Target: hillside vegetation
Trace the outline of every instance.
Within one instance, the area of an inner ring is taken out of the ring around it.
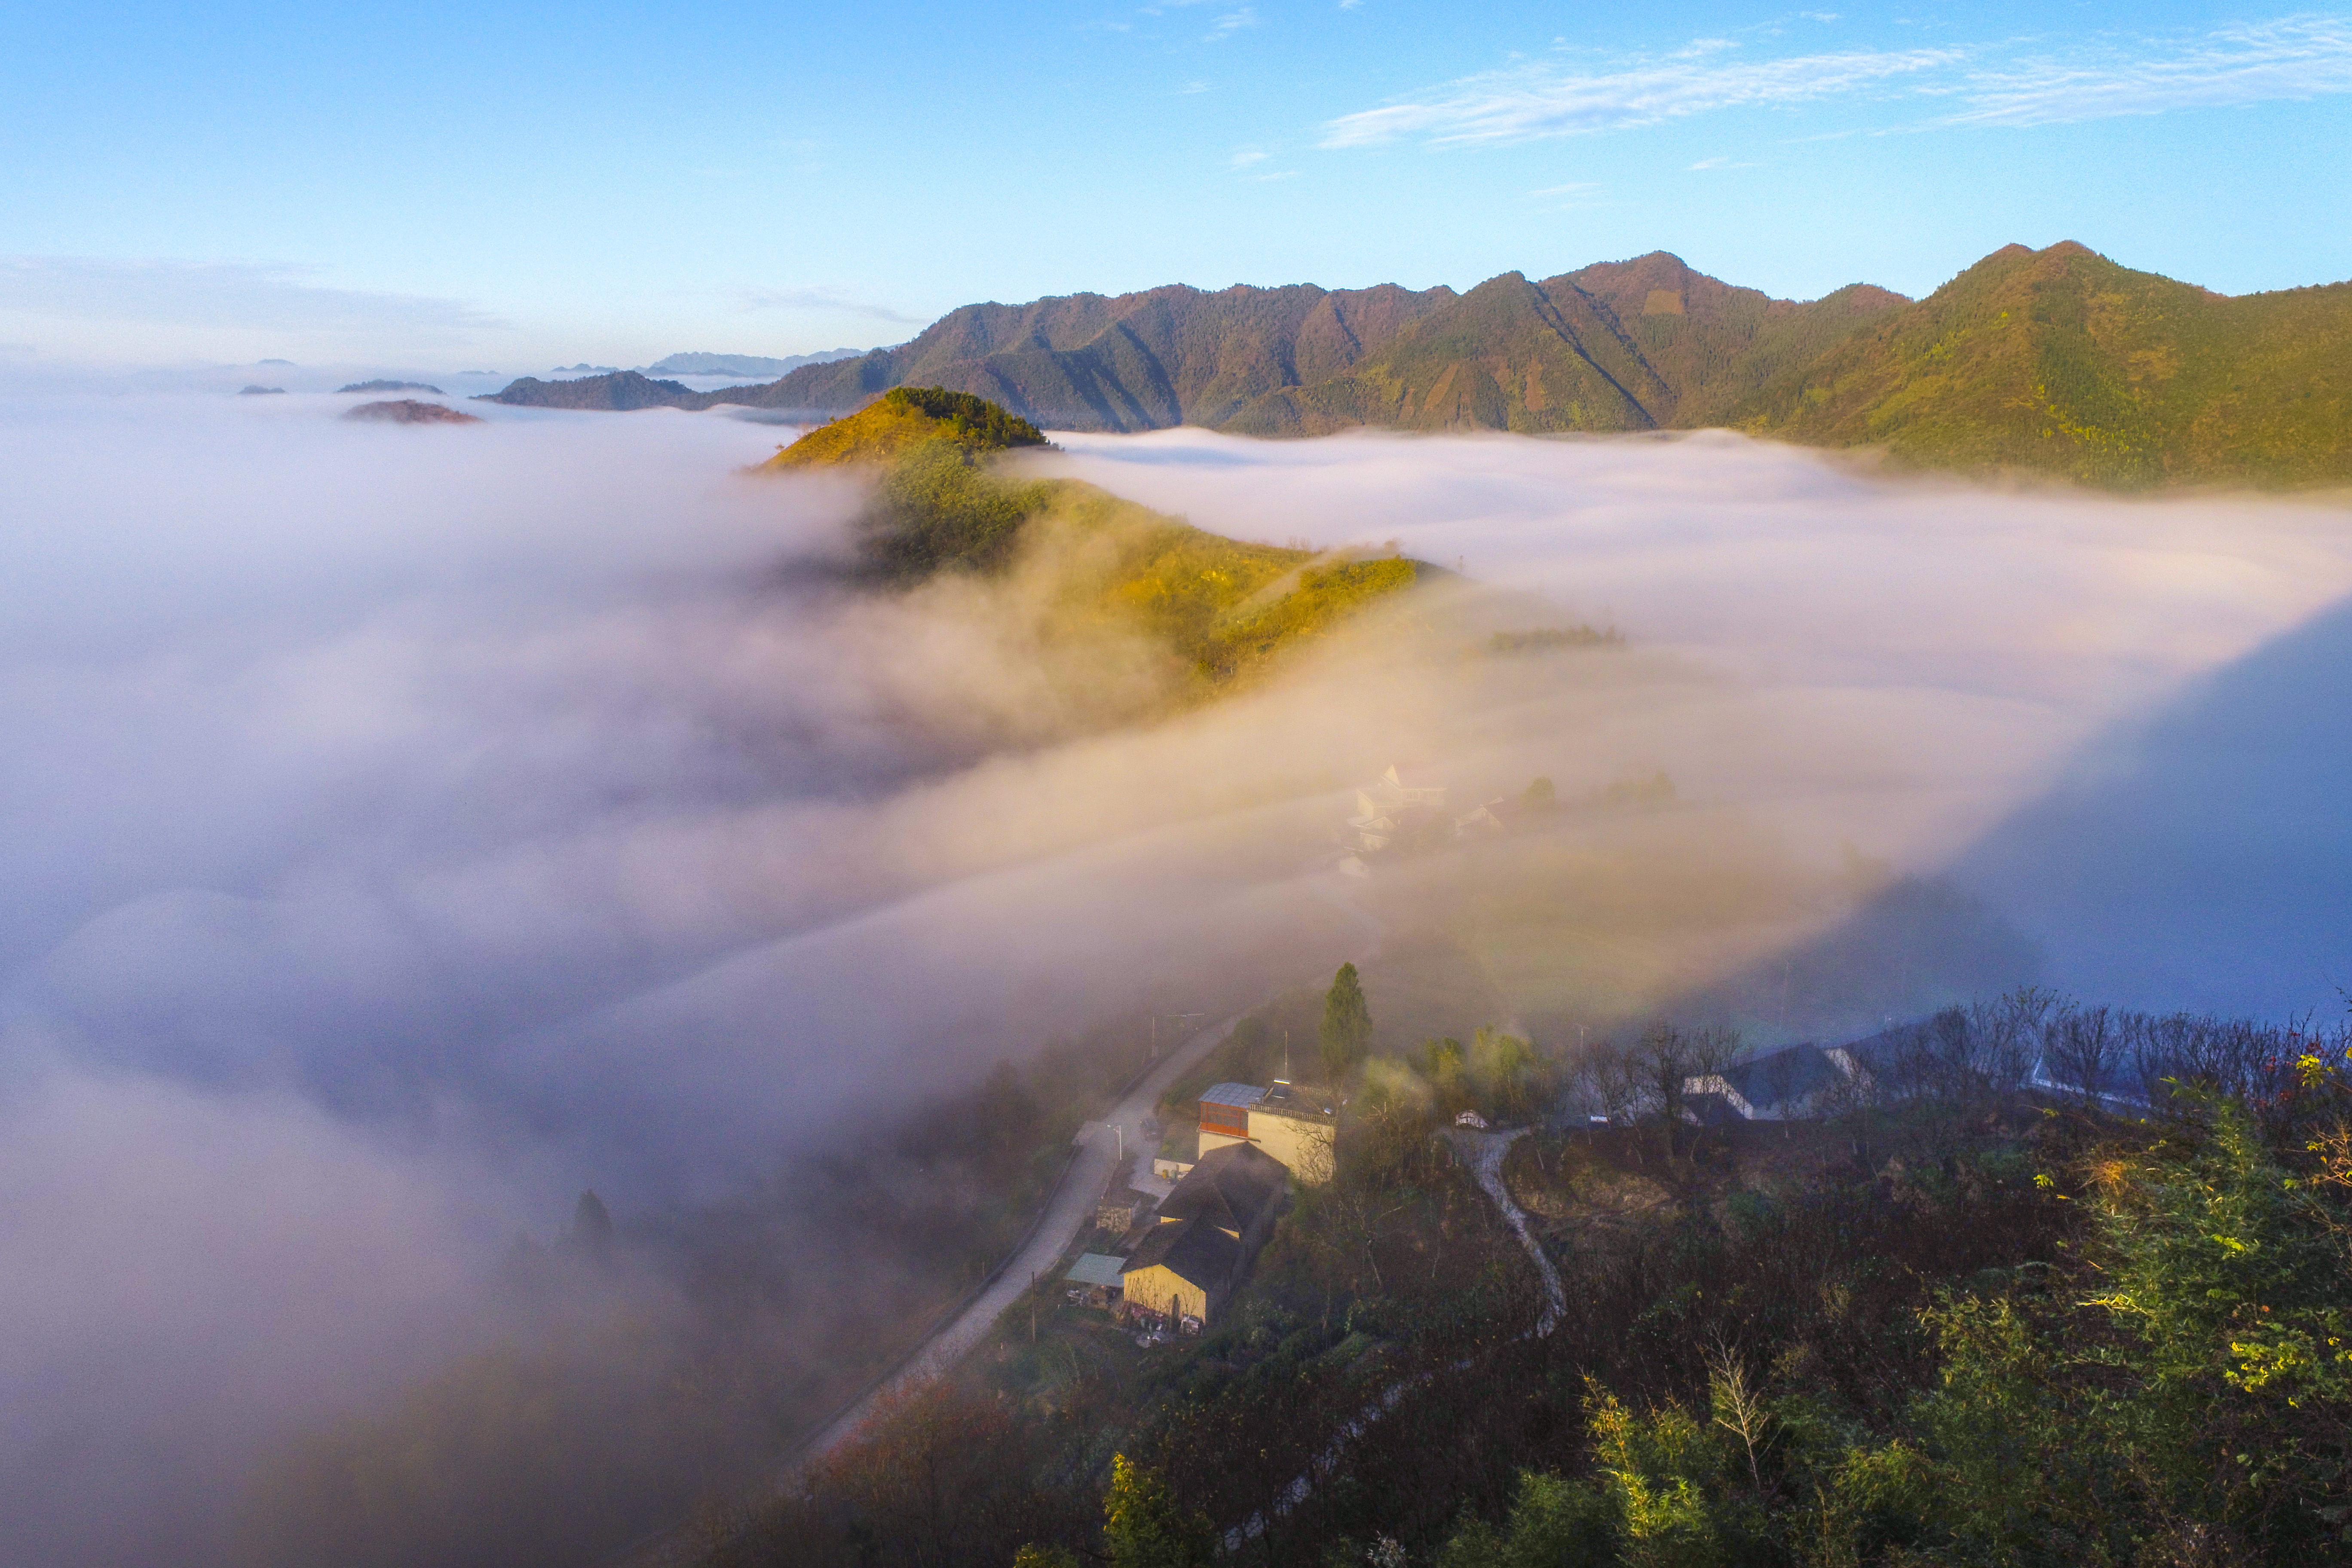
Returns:
[[[1359,610],[1412,585],[1436,569],[1409,559],[1317,552],[1232,540],[1073,481],[1024,479],[998,470],[998,454],[1045,444],[1035,426],[978,397],[937,388],[895,389],[858,413],[820,427],[778,453],[757,471],[783,473],[831,467],[869,467],[877,470],[874,492],[856,522],[861,568],[873,580],[904,586],[947,574],[1003,574],[1025,560],[1035,567],[1047,591],[1049,633],[1066,637],[1138,635],[1176,657],[1193,688],[1213,687],[1259,668],[1287,650],[1328,634]]]
[[[1978,263],[1926,300],[1885,317],[1810,363],[1790,369],[1731,412],[1743,427],[1818,446],[1881,446],[1907,466],[1973,471],[2030,469],[2121,489],[2179,480],[2276,486],[2352,479],[2352,283],[2231,298],[2126,268],[2068,242],[2036,253],[2012,245]]]
[[[1045,437],[1034,425],[982,398],[934,387],[901,387],[893,389],[853,416],[831,421],[782,449],[763,467],[777,470],[839,464],[887,463],[924,441],[940,440],[971,454],[1046,445]]]
[[[1597,1129],[1577,1115],[1507,1147],[1454,1126],[1463,1109],[1517,1121],[1563,1087],[1626,1071],[1680,1087],[1697,1037],[1662,1024],[1579,1061],[1491,1029],[1362,1062],[1340,1122],[1334,1179],[1298,1192],[1235,1301],[1199,1338],[1144,1345],[1047,1278],[952,1376],[879,1417],[782,1499],[762,1499],[709,1531],[706,1568],[908,1563],[942,1568],[1209,1568],[1213,1563],[1444,1568],[2035,1568],[2347,1563],[2352,1557],[2343,1489],[2352,1458],[2352,1073],[2345,1028],[2307,1035],[2222,1019],[2127,1017],[2024,992],[1911,1025],[1906,1045],[1813,1121],[1691,1125],[1665,1101]],[[2031,1039],[2078,1039],[2118,1023],[2145,1047],[2126,1080],[2154,1101],[2132,1116],[2026,1084]],[[1281,1043],[1267,1026],[1240,1029],[1211,1068],[1261,1081]],[[1529,1240],[1512,1236],[1475,1177],[1481,1160],[1526,1214]],[[1528,1247],[1559,1271],[1562,1294],[1549,1310]]]
[[[497,395],[504,403],[580,408],[761,406],[830,419],[914,382],[989,401],[1037,427],[1135,432],[1187,424],[1250,436],[1313,436],[1365,426],[1429,432],[1606,433],[1727,426],[1811,446],[1883,449],[1897,465],[1979,474],[2023,471],[2124,490],[2179,482],[2296,487],[2352,479],[2352,397],[2343,366],[2352,345],[2352,282],[2233,298],[2122,267],[2071,241],[2040,251],[2004,247],[1919,302],[1863,283],[1800,303],[1724,283],[1663,252],[1538,279],[1510,272],[1471,289],[1166,288],[1115,297],[1088,294],[958,309],[906,344],[799,369],[771,383],[701,393],[627,372],[555,384],[524,379]]]
[[[1791,363],[1811,357],[1904,298],[1860,284],[1809,304],[1779,300],[1700,274],[1661,252],[1536,281],[1512,272],[1462,295],[1445,287],[1416,291],[1391,285],[1360,290],[1234,288],[1213,293],[1179,286],[1116,297],[1082,294],[1019,305],[979,304],[954,310],[908,343],[852,360],[805,367],[769,385],[704,395],[704,400],[828,412],[854,408],[887,388],[919,379],[988,397],[1048,427],[1132,431],[1191,424],[1255,435],[1317,434],[1362,425],[1413,429],[1637,430],[1706,423]]]

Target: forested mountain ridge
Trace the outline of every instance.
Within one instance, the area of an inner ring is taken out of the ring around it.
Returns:
[[[1130,431],[1192,424],[1216,426],[1249,400],[1285,386],[1341,374],[1393,339],[1400,330],[1457,298],[1449,288],[1416,292],[1393,285],[1331,292],[1308,284],[1265,289],[1241,285],[1213,293],[1179,285],[1115,297],[1082,293],[1017,305],[975,304],[955,310],[908,343],[830,365],[806,367],[766,386],[710,394],[709,399],[827,413],[845,412],[892,385],[920,384],[974,393],[1050,427]]]
[[[702,393],[628,373],[572,382],[516,382],[497,401],[576,408],[761,406],[815,420],[854,411],[896,385],[931,385],[985,398],[1045,428],[1131,432],[1189,424],[1237,434],[1306,437],[1365,426],[1419,431],[1619,432],[1729,426],[1812,446],[1879,448],[1896,465],[1982,474],[2025,471],[2126,490],[2180,482],[2297,486],[2352,480],[2352,282],[2230,298],[2114,262],[2070,241],[2038,251],[2006,246],[1919,301],[1862,283],[1803,303],[1724,283],[1663,252],[1538,279],[1510,272],[1470,289],[1169,288],[960,307],[906,344],[796,370],[772,383]]]
[[[1086,293],[1012,306],[991,303],[961,307],[905,345],[799,371],[761,387],[726,389],[682,400],[682,407],[733,403],[827,415],[853,409],[890,386],[926,383],[985,396],[1049,428],[1132,431],[1190,424],[1251,434],[1316,434],[1368,424],[1414,429],[1636,430],[1704,422],[1801,356],[1809,357],[1903,297],[1859,284],[1810,304],[1773,300],[1694,271],[1677,258],[1661,253],[1535,282],[1511,272],[1470,290],[1235,287],[1213,293],[1177,285],[1115,298]]]
[[[1878,446],[1906,466],[1969,471],[2032,469],[2112,488],[2138,489],[2170,481],[2293,485],[2352,479],[2352,282],[2230,298],[2116,263],[2068,241],[2038,252],[2012,245],[1986,258],[1920,302],[1884,317],[1811,362],[1789,370],[1732,410],[1728,423],[1813,446]]]

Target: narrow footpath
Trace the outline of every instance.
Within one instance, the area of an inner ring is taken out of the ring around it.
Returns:
[[[1502,1170],[1510,1146],[1530,1130],[1522,1128],[1488,1133],[1456,1128],[1449,1132],[1453,1142],[1469,1163],[1477,1183],[1495,1203],[1539,1272],[1546,1293],[1546,1307],[1533,1333],[1538,1339],[1549,1336],[1565,1312],[1564,1286],[1557,1268],[1532,1234],[1524,1213],[1510,1197]]]

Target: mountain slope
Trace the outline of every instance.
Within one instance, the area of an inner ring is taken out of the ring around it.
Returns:
[[[1389,342],[1404,326],[1455,297],[1449,289],[1414,292],[1392,285],[1336,292],[1304,285],[1276,289],[1236,287],[1213,293],[1177,285],[1115,298],[1085,293],[1014,306],[988,303],[953,310],[908,343],[832,364],[804,367],[767,386],[714,392],[704,400],[825,414],[847,411],[891,385],[923,384],[973,393],[1051,427],[1129,431],[1191,423],[1215,426],[1247,400],[1277,388],[1342,373]]]
[[[675,381],[652,379],[631,370],[566,381],[541,381],[534,377],[522,377],[494,395],[478,395],[478,399],[513,405],[604,411],[632,411],[644,408],[705,406],[688,388]]]
[[[1024,602],[1042,608],[1041,632],[1050,640],[1136,639],[1154,647],[1163,670],[1154,700],[1195,699],[1266,669],[1290,651],[1329,635],[1361,610],[1413,586],[1437,569],[1409,559],[1294,550],[1227,539],[1076,481],[1024,479],[1000,471],[994,459],[1004,451],[1045,444],[1034,426],[977,397],[936,388],[899,388],[856,413],[812,431],[754,471],[777,474],[858,466],[874,470],[874,490],[856,526],[863,574],[871,582],[909,586],[943,574],[1027,574]]]
[[[1877,446],[1906,466],[1976,472],[2029,469],[2121,489],[2179,481],[2286,485],[2352,480],[2352,283],[2231,298],[2118,265],[2071,241],[2036,252],[2014,245],[1986,258],[1924,300],[1885,317],[1811,363],[1794,365],[1730,411],[1729,423],[1813,446]]]
[[[1235,287],[1213,293],[1179,286],[1117,297],[1080,294],[1018,305],[974,304],[950,313],[908,344],[827,365],[805,367],[764,387],[723,389],[686,406],[740,403],[818,415],[853,408],[890,385],[926,383],[984,395],[1047,427],[1129,431],[1190,424],[1258,435],[1318,434],[1364,425],[1412,429],[1642,430],[1705,419],[1756,388],[1792,359],[1817,353],[1903,297],[1861,285],[1803,305],[1730,287],[1661,253],[1537,282],[1511,272],[1470,290]]]
[[[760,465],[762,471],[786,471],[801,468],[887,463],[925,441],[944,441],[968,456],[1026,447],[1045,447],[1046,439],[1035,426],[983,399],[939,388],[894,388],[857,413],[820,426]]]

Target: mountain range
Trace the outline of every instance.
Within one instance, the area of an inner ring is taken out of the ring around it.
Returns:
[[[1048,429],[1139,431],[1187,424],[1252,436],[1305,436],[1365,426],[1419,431],[1622,432],[1727,426],[1816,446],[1877,448],[1900,466],[1975,472],[2034,471],[2123,489],[2181,481],[2293,485],[2352,480],[2352,409],[2344,366],[2352,340],[2352,283],[2230,298],[2118,265],[2071,241],[2036,252],[2015,245],[1992,253],[1922,301],[1862,283],[1803,303],[1724,283],[1663,252],[1535,280],[1511,272],[1468,289],[1167,287],[1115,297],[1089,294],[960,307],[906,344],[796,369],[772,382],[702,393],[627,373],[573,382],[517,382],[498,401],[572,407],[753,405],[818,420],[856,409],[894,385],[934,385],[986,397]]]
[[[675,353],[641,369],[648,375],[728,375],[780,377],[800,367],[860,356],[865,351],[844,347],[813,353],[781,357],[697,352]]]

